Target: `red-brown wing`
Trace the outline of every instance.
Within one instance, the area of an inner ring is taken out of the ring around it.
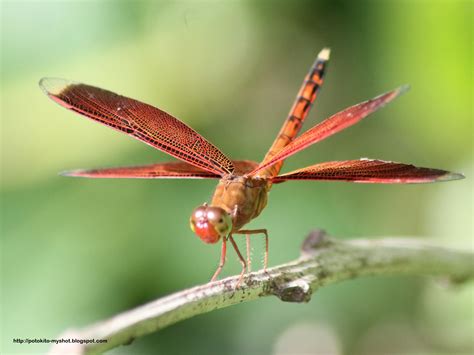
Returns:
[[[276,163],[300,151],[317,142],[321,141],[330,136],[358,122],[383,106],[407,90],[409,86],[403,86],[394,90],[369,100],[350,107],[334,115],[313,127],[304,133],[275,154],[271,159],[261,165],[255,170],[249,173],[249,175],[255,175],[263,169]]]
[[[139,166],[95,169],[79,170],[68,171],[60,174],[64,176],[95,178],[135,178],[152,179],[177,178],[188,179],[220,178],[220,175],[206,171],[184,162],[166,162],[164,163],[154,164]],[[258,166],[258,163],[251,161],[244,160],[242,161],[233,161],[235,168],[235,173],[242,175]]]
[[[289,180],[333,180],[346,181],[360,183],[423,183],[461,179],[465,177],[461,174],[453,173],[442,170],[418,167],[408,164],[378,160],[367,159],[341,161],[325,162],[284,174],[273,178],[272,182],[277,183]]]
[[[145,143],[204,170],[221,175],[232,173],[234,169],[231,161],[213,145],[187,125],[167,113],[152,106],[102,89],[87,85],[68,81],[61,79],[43,78],[40,82],[40,86],[49,97],[61,105],[96,121],[123,132]]]

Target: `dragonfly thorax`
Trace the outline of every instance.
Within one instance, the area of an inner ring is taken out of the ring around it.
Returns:
[[[190,226],[193,231],[200,239],[206,243],[215,243],[219,241],[221,237],[225,237],[232,231],[232,218],[225,210],[219,207],[204,205],[197,207],[192,213],[190,219]]]

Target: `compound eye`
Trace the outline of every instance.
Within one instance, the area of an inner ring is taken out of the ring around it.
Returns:
[[[232,220],[230,216],[226,211],[221,208],[217,207],[209,207],[207,211],[207,217],[211,224],[215,227],[219,234],[223,236],[227,235],[231,231],[232,227]]]
[[[232,229],[232,221],[229,214],[221,208],[217,207],[209,207],[204,205],[195,209],[192,214],[190,220],[190,226],[194,233],[199,236],[200,239],[207,243],[215,243],[220,240],[221,237],[224,237],[229,234]]]
[[[193,211],[193,215],[192,215],[194,219],[200,219],[205,217],[206,215],[206,207],[202,206],[200,206]]]

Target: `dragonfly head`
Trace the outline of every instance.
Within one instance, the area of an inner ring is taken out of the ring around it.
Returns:
[[[221,237],[227,236],[232,231],[232,218],[225,210],[219,207],[211,206],[205,204],[194,209],[190,218],[190,226],[193,231],[200,239],[206,243],[215,243],[219,241]]]

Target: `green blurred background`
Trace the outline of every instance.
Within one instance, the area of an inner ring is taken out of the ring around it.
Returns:
[[[330,46],[332,55],[326,82],[305,128],[346,107],[408,82],[412,91],[366,121],[287,160],[285,171],[322,161],[368,157],[407,162],[466,173],[466,180],[440,184],[387,186],[313,182],[292,182],[274,187],[266,211],[248,227],[269,228],[271,266],[298,257],[300,243],[311,229],[323,228],[339,238],[394,236],[402,235],[426,238],[443,245],[472,249],[472,164],[473,160],[472,97],[473,1],[233,1],[229,2],[7,1],[1,3],[1,134],[2,353],[43,353],[48,346],[11,343],[13,338],[54,338],[66,328],[83,326],[164,295],[207,281],[217,266],[220,247],[203,244],[188,228],[188,217],[194,207],[211,198],[214,181],[89,180],[59,177],[57,172],[68,169],[141,164],[170,160],[165,154],[59,107],[44,96],[36,83],[44,76],[62,77],[99,86],[156,105],[187,122],[234,159],[260,160],[281,126],[307,70],[322,46]],[[392,277],[356,280],[319,290],[309,304],[285,304],[272,297],[193,318],[115,350],[111,353],[290,354],[448,354],[473,352],[473,285],[453,289],[434,280]],[[257,238],[254,242],[254,267],[261,259],[263,242]],[[240,271],[234,255],[230,254],[225,276]]]

